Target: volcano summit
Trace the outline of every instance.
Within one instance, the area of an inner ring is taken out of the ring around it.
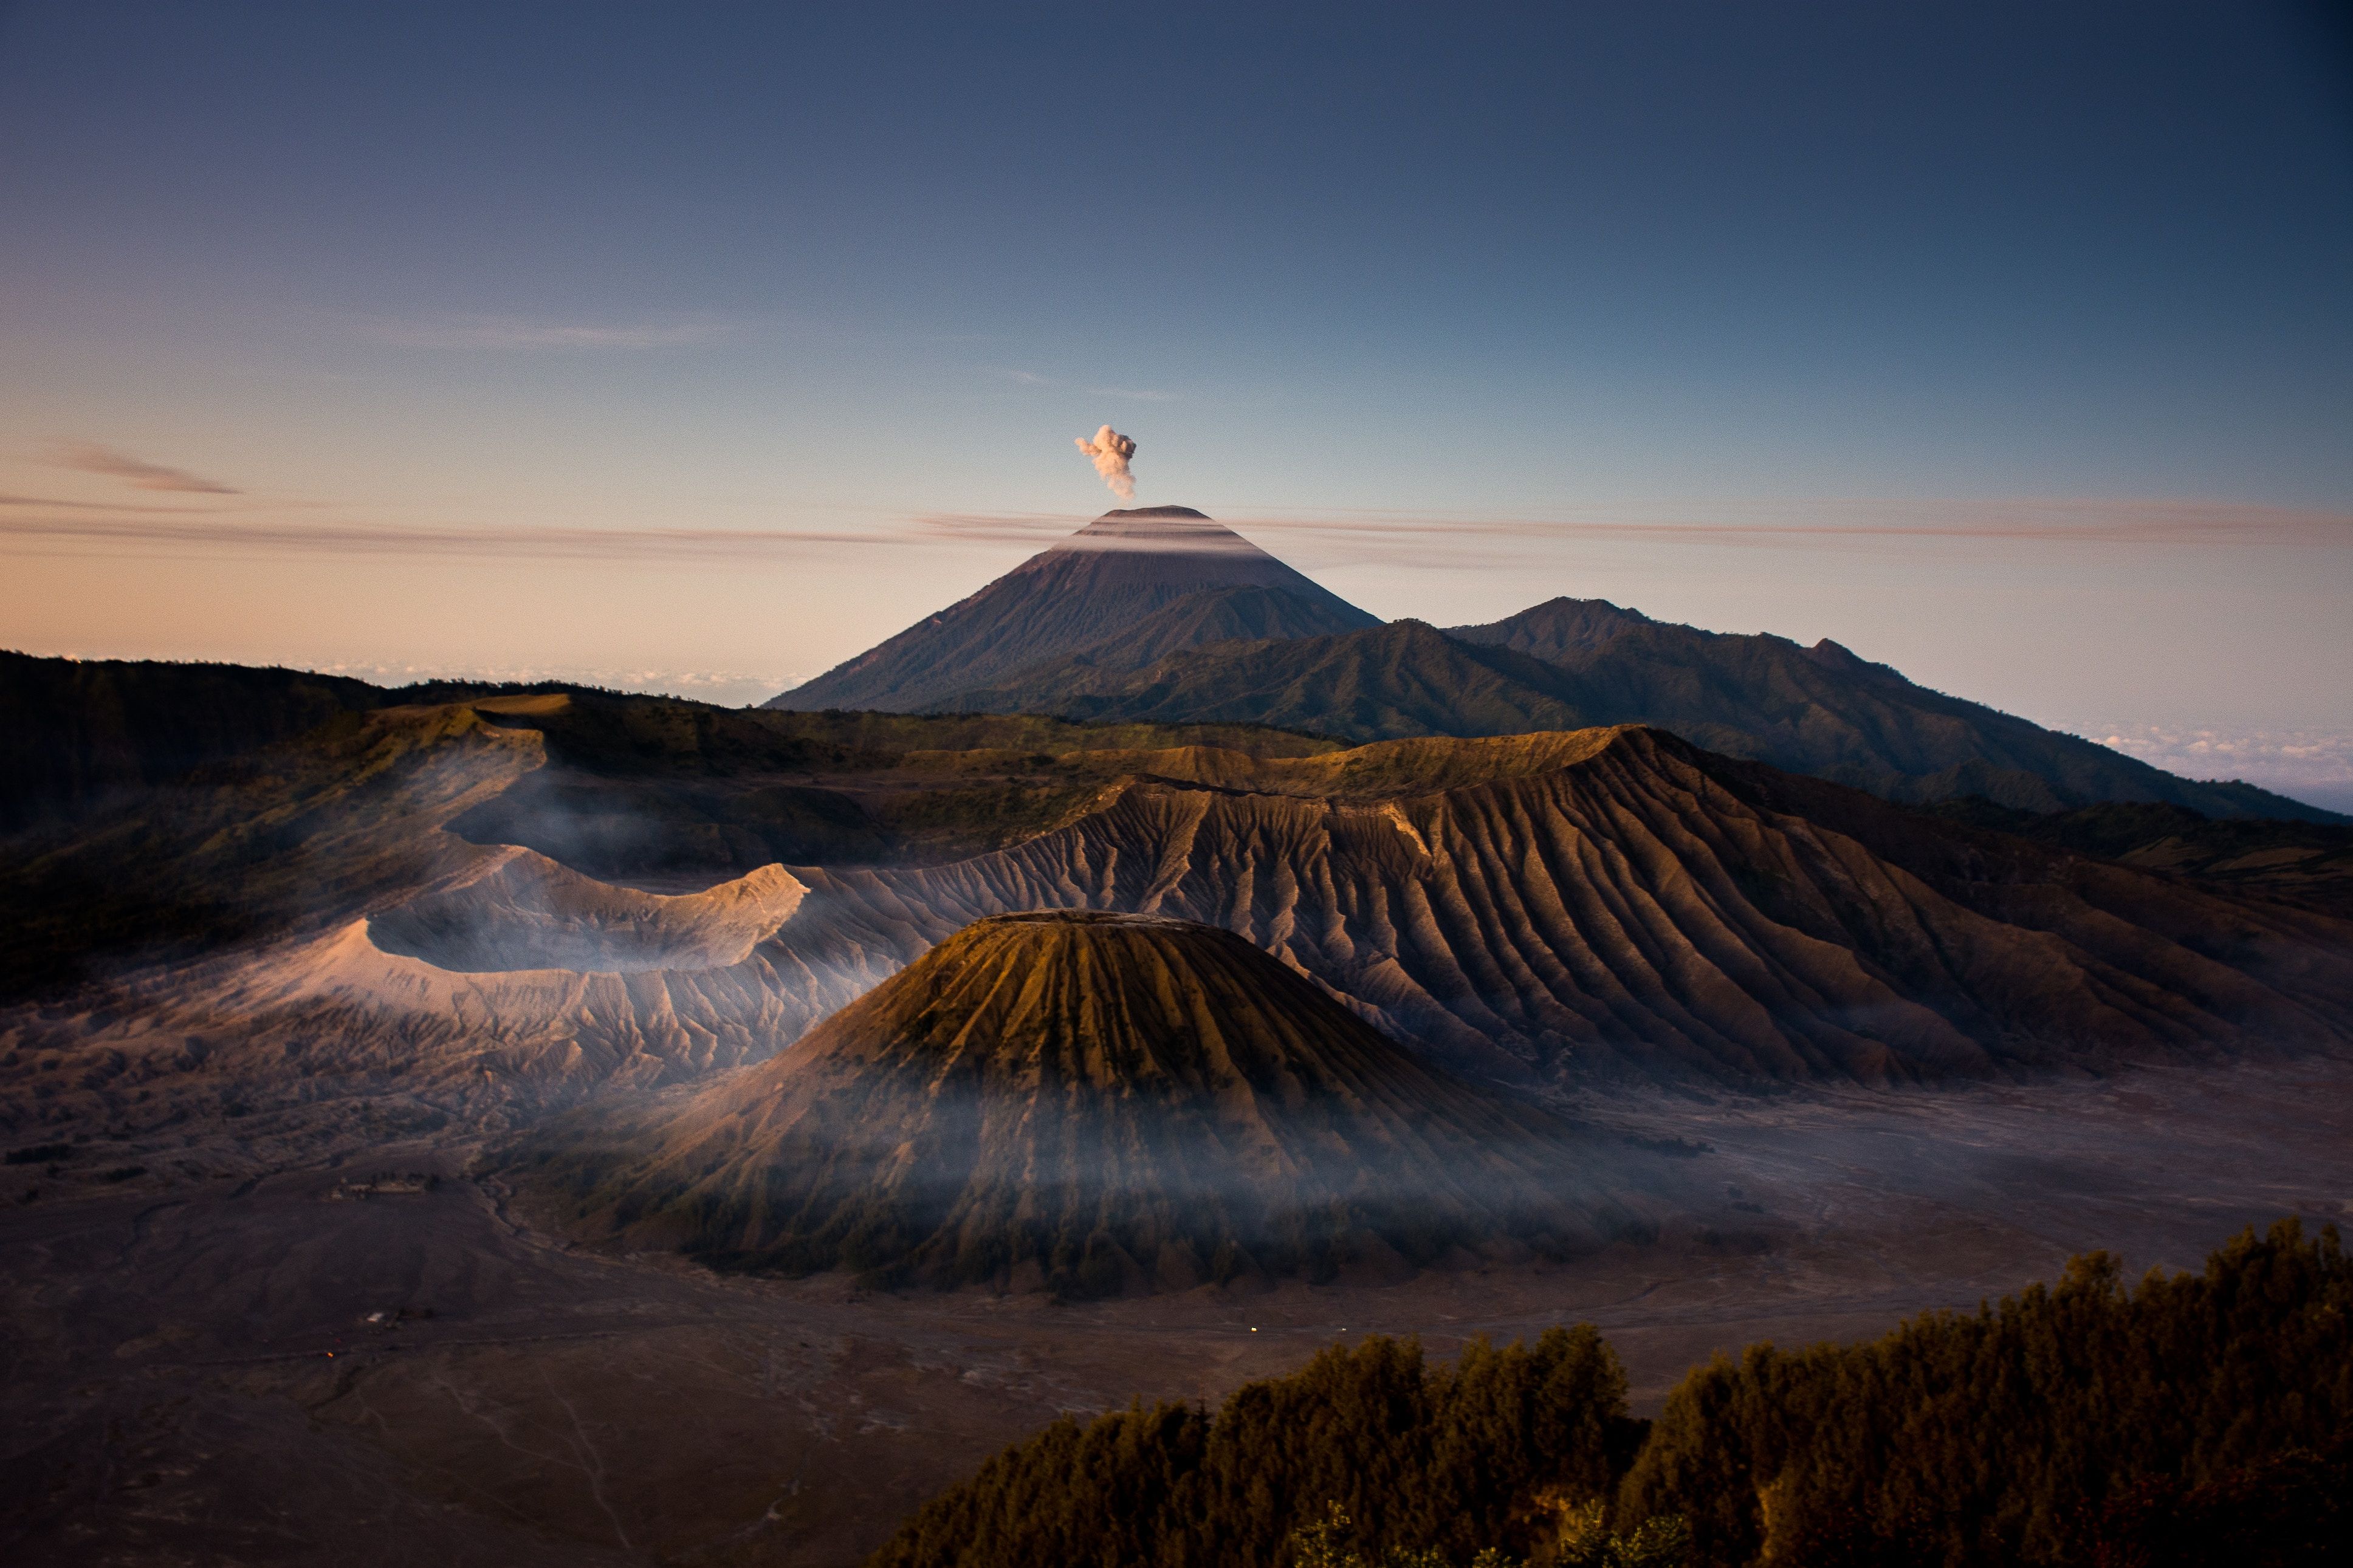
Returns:
[[[1201,596],[1191,643],[1240,638],[1296,638],[1361,630],[1381,623],[1236,533],[1188,507],[1114,510],[965,599],[767,703],[773,709],[913,711],[1025,668],[1127,633],[1137,622],[1182,600]]]

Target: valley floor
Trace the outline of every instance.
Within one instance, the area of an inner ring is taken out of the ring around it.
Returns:
[[[2067,1254],[2105,1246],[2137,1271],[2192,1266],[2236,1228],[2295,1213],[2320,1222],[2353,1215],[2353,1064],[2309,1062],[2138,1070],[2116,1077],[1920,1092],[1594,1100],[1582,1113],[1623,1138],[1631,1164],[1672,1167],[1683,1191],[1656,1204],[1661,1237],[1569,1264],[1427,1275],[1402,1284],[1344,1284],[1057,1306],[1035,1297],[863,1295],[831,1279],[795,1283],[717,1278],[668,1258],[609,1258],[568,1248],[515,1222],[497,1190],[464,1178],[468,1146],[380,1148],[366,1167],[440,1172],[432,1190],[334,1198],[354,1166],[0,1210],[1,1557],[20,1563],[849,1564],[918,1501],[1060,1412],[1096,1413],[1140,1397],[1209,1398],[1364,1332],[1417,1333],[1440,1355],[1477,1332],[1505,1339],[1562,1321],[1595,1321],[1627,1361],[1644,1412],[1696,1361],[1762,1338],[1787,1344],[1871,1335],[1925,1308],[1961,1307],[2054,1275]]]

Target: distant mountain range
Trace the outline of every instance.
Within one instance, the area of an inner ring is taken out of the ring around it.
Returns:
[[[768,705],[796,709],[869,707],[898,711],[1039,713],[1091,721],[1261,723],[1361,742],[1423,735],[1498,735],[1631,722],[1667,728],[1711,750],[1855,785],[1893,800],[1922,804],[1978,796],[2009,808],[2050,814],[2107,801],[2179,805],[2210,816],[2343,822],[2337,815],[2245,784],[2188,781],[2090,742],[1924,688],[1826,639],[1808,647],[1775,636],[1718,634],[1658,621],[1604,601],[1556,598],[1495,624],[1440,629],[1411,619],[1382,625],[1198,512],[1176,508],[1111,514],[947,610]]]

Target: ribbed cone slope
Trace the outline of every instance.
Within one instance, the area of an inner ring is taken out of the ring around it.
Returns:
[[[1425,1068],[1307,981],[1229,931],[1162,918],[1062,911],[1004,916],[971,925],[818,1028],[786,1055],[617,1136],[571,1123],[534,1150],[540,1177],[568,1192],[577,1218],[638,1241],[672,1244],[720,1264],[802,1272],[842,1264],[891,1279],[982,1280],[1092,1294],[1269,1272],[1327,1273],[1356,1258],[1395,1267],[1513,1235],[1556,1250],[1596,1239],[1589,1223],[1571,1218],[1559,1184],[1574,1180],[1570,1150],[1550,1120]]]
[[[790,710],[848,709],[913,711],[1028,667],[1124,633],[1144,618],[1189,595],[1218,589],[1271,588],[1302,601],[1301,616],[1317,633],[1377,626],[1378,618],[1348,604],[1238,534],[1189,508],[1172,507],[1112,511],[965,599],[766,704]]]

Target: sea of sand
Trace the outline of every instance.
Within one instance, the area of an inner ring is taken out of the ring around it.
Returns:
[[[1567,1263],[1466,1268],[1381,1285],[1346,1281],[1060,1305],[1037,1295],[864,1293],[837,1276],[796,1282],[714,1276],[669,1256],[612,1257],[575,1248],[520,1221],[499,1183],[470,1176],[478,1145],[414,1142],[331,1167],[20,1205],[0,1211],[0,1560],[31,1563],[619,1564],[625,1563],[851,1564],[924,1498],[1049,1421],[1156,1399],[1206,1400],[1372,1332],[1415,1336],[1441,1357],[1475,1334],[1506,1340],[1565,1321],[1599,1324],[1628,1364],[1638,1412],[1652,1412],[1688,1367],[1760,1339],[1785,1345],[1873,1336],[1922,1310],[1963,1309],[2054,1275],[2072,1252],[2108,1247],[2128,1269],[2191,1268],[2238,1229],[2292,1215],[2320,1224],[2353,1213],[2353,1064],[2311,1060],[2180,1068],[1933,1090],[1595,1097],[1576,1108],[1597,1133],[1661,1154],[1680,1185],[1651,1206],[1658,1235]],[[436,1174],[429,1190],[352,1193],[377,1170]]]

